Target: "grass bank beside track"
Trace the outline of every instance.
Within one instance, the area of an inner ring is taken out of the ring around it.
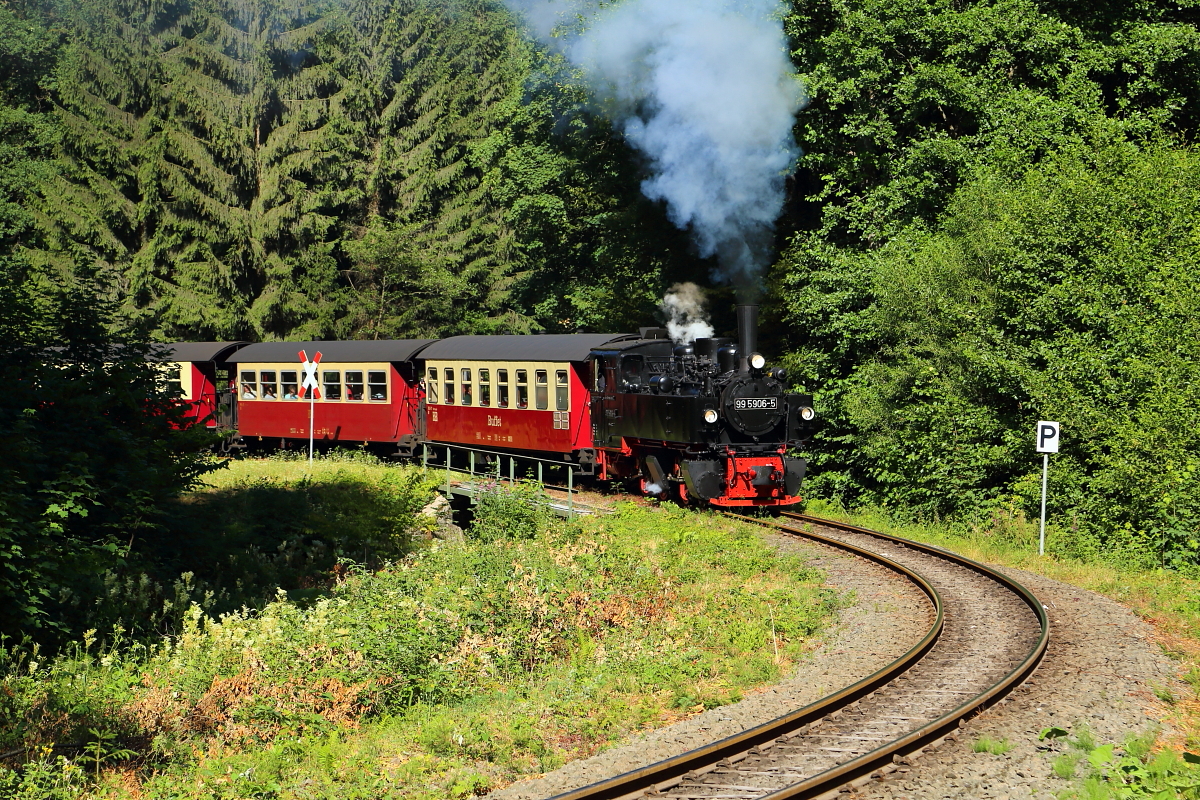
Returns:
[[[1084,560],[1037,553],[1038,524],[1004,519],[987,528],[947,524],[906,522],[881,509],[849,510],[819,501],[809,501],[805,513],[943,547],[986,564],[1018,568],[1101,594],[1126,606],[1153,626],[1159,647],[1175,661],[1185,689],[1174,687],[1154,687],[1156,694],[1168,710],[1165,720],[1172,732],[1151,747],[1143,738],[1120,743],[1093,742],[1087,732],[1071,743],[1084,755],[1092,754],[1103,768],[1081,777],[1077,796],[1097,800],[1112,797],[1200,798],[1200,765],[1191,754],[1200,753],[1200,574],[1141,567],[1123,561]],[[1114,743],[1124,754],[1121,768],[1109,768],[1118,761],[1100,759]],[[1124,785],[1117,777],[1125,774]]]
[[[0,752],[22,751],[0,768],[0,796],[34,800],[83,797],[264,798],[437,798],[470,796],[596,751],[631,734],[725,703],[781,677],[805,654],[836,608],[837,598],[801,560],[776,554],[747,526],[711,515],[620,504],[610,517],[563,522],[537,515],[522,496],[497,495],[480,506],[472,534],[462,544],[422,544],[410,535],[413,478],[402,468],[361,462],[320,464],[310,477],[303,461],[239,461],[190,502],[201,508],[217,496],[227,503],[229,520],[247,525],[246,537],[289,509],[278,505],[255,512],[250,498],[310,497],[311,523],[281,518],[308,547],[319,531],[368,530],[367,542],[405,541],[413,551],[401,560],[367,569],[339,564],[311,575],[302,599],[280,595],[260,607],[212,619],[193,606],[175,636],[134,642],[111,637],[105,645],[92,633],[54,658],[13,647],[0,652]],[[342,503],[366,487],[380,486],[378,502]]]

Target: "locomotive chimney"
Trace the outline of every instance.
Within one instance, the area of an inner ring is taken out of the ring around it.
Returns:
[[[736,307],[739,344],[739,371],[743,373],[749,372],[749,358],[757,349],[758,305],[739,305]]]

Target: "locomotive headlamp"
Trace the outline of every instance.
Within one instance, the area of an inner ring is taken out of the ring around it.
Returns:
[[[811,407],[806,406],[799,409],[799,413],[802,419],[806,421],[810,421],[815,418],[815,410]]]
[[[703,417],[705,422],[709,424],[717,423],[718,417],[718,413],[715,409],[709,408],[704,410]]]
[[[762,369],[765,365],[765,357],[758,353],[754,353],[750,355],[749,360],[750,366],[755,369]]]

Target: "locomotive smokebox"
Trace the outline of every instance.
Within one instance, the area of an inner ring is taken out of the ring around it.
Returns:
[[[746,305],[736,306],[739,346],[739,372],[748,373],[750,368],[749,363],[750,356],[757,350],[758,305]]]

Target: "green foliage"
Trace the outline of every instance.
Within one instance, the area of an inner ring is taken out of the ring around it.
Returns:
[[[975,741],[972,746],[973,753],[988,753],[994,755],[1002,755],[1013,749],[1014,745],[1006,739],[996,739],[984,736]]]
[[[12,800],[77,800],[87,788],[87,775],[83,769],[62,755],[52,760],[45,757],[28,762],[16,771],[0,767],[0,794]]]
[[[474,518],[470,531],[471,537],[486,542],[506,539],[530,539],[543,529],[550,519],[550,513],[548,508],[549,498],[536,487],[521,485],[509,489],[498,484],[485,488],[477,499],[477,504],[474,509]]]
[[[1051,494],[1057,551],[1091,555],[1112,550],[1143,563],[1192,564],[1197,553],[1190,467],[1197,451],[1185,389],[1190,382],[1194,200],[1194,154],[1181,146],[1196,134],[1195,78],[1200,67],[1200,34],[1190,10],[1169,4],[1034,3],[1026,0],[818,3],[797,2],[786,23],[813,102],[800,116],[797,136],[805,149],[800,179],[812,217],[793,240],[773,278],[784,334],[779,342],[799,382],[816,391],[828,425],[815,442],[809,490],[847,502],[882,504],[931,520],[947,516],[972,522],[1033,513],[1038,481],[1029,446],[1031,424],[1039,418],[1063,421],[1066,455],[1055,458]]]
[[[211,617],[245,608],[259,608],[272,601],[278,589],[286,591],[295,603],[308,603],[323,595],[344,569],[343,561],[372,566],[405,556],[415,545],[411,537],[417,513],[428,501],[431,491],[418,470],[372,464],[370,458],[351,452],[318,461],[315,474],[290,478],[274,474],[271,461],[252,471],[237,469],[238,477],[212,489],[191,493],[163,505],[163,526],[168,534],[145,539],[123,567],[106,571],[100,578],[99,598],[87,612],[83,624],[103,631],[122,623],[133,636],[179,631],[185,611],[195,602]]]
[[[437,336],[468,332],[527,332],[538,327],[566,330],[643,321],[670,275],[685,270],[686,247],[657,207],[640,198],[638,168],[628,149],[613,146],[611,130],[589,117],[577,81],[522,39],[508,11],[487,0],[374,0],[351,4],[274,0],[254,9],[221,0],[193,0],[167,5],[88,0],[56,9],[66,35],[49,88],[57,109],[57,171],[33,181],[40,197],[33,205],[44,240],[29,249],[42,270],[53,276],[96,264],[110,285],[105,294],[167,339]],[[25,34],[11,33],[10,45],[18,59],[46,59]]]
[[[44,747],[63,742],[97,743],[102,777],[131,735],[153,737],[153,765],[137,772],[149,796],[244,797],[256,792],[315,792],[347,796],[462,797],[528,773],[542,772],[639,728],[736,699],[744,689],[775,679],[793,665],[834,609],[835,595],[813,583],[821,577],[794,558],[777,556],[750,528],[713,517],[628,509],[613,519],[547,524],[530,538],[498,538],[429,547],[377,572],[352,568],[328,596],[304,608],[282,594],[255,614],[246,610],[212,620],[193,606],[180,633],[155,646],[111,642],[95,650],[95,636],[49,660],[27,651],[0,654],[0,746]],[[94,773],[96,762],[85,755],[69,761]],[[108,790],[121,797],[135,789],[109,781]],[[20,777],[0,769],[0,780],[17,781]],[[690,536],[677,536],[685,519]]]
[[[960,3],[949,0],[856,0],[848,3],[796,0],[786,21],[796,60],[812,102],[800,116],[797,138],[806,151],[800,167],[814,182],[810,201],[820,203],[822,241],[878,247],[911,220],[934,224],[957,188],[980,165],[1019,173],[1052,151],[1086,141],[1097,129],[1134,136],[1151,135],[1164,128],[1193,132],[1197,122],[1193,91],[1200,66],[1200,35],[1186,10],[1166,11],[1158,5],[1100,6],[1085,11],[1074,3],[990,0]],[[811,255],[813,263],[822,261],[824,252]]]
[[[1200,797],[1200,757],[1186,751],[1181,755],[1169,750],[1152,753],[1153,735],[1143,737],[1129,737],[1121,749],[1111,743],[1097,746],[1093,743],[1072,742],[1077,752],[1064,754],[1055,760],[1054,770],[1060,777],[1071,778],[1078,762],[1086,763],[1087,773],[1075,789],[1064,793],[1061,797],[1082,800],[1094,800],[1150,798],[1157,800],[1192,799]]]
[[[1200,247],[1192,232],[1200,218],[1200,161],[1188,150],[1098,141],[1057,153],[1017,180],[987,171],[957,192],[937,232],[915,225],[878,250],[843,260],[858,282],[871,288],[872,304],[857,313],[826,319],[821,335],[849,327],[874,351],[841,380],[829,372],[821,395],[831,423],[820,445],[826,488],[931,517],[948,514],[971,518],[1013,507],[1033,514],[1038,498],[1040,465],[1030,456],[1032,431],[1037,418],[1063,422],[1063,451],[1052,459],[1051,510],[1060,522],[1055,548],[1088,556],[1110,547],[1146,563],[1191,564],[1200,550],[1195,472],[1199,422],[1181,387],[1196,381],[1196,271]],[[814,345],[794,358],[803,371],[820,372],[827,354]]]
[[[122,566],[135,542],[162,534],[162,506],[214,466],[197,455],[211,437],[202,429],[179,429],[182,412],[168,396],[153,365],[144,360],[147,344],[131,340],[121,341],[105,330],[106,318],[87,285],[44,293],[36,302],[24,274],[9,263],[8,303],[0,307],[0,333],[8,347],[0,362],[0,381],[7,387],[0,401],[0,423],[8,433],[0,476],[0,633],[16,638],[82,630],[81,608],[93,602],[99,593],[99,575]]]

